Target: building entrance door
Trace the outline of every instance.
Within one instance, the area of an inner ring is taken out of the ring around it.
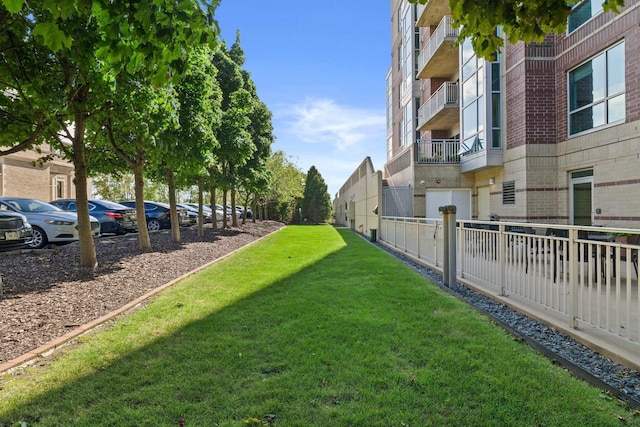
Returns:
[[[570,184],[570,217],[572,225],[576,225],[591,226],[593,217],[593,169],[571,173]]]
[[[478,197],[477,201],[478,205],[478,220],[490,220],[491,211],[490,202],[490,186],[477,187]]]

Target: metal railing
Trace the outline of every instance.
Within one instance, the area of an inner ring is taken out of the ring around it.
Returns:
[[[457,277],[474,287],[519,301],[537,310],[550,313],[564,320],[566,326],[587,330],[595,328],[637,345],[640,352],[640,294],[638,290],[638,254],[640,250],[640,230],[521,223],[472,221],[457,221]],[[438,219],[426,219],[382,217],[379,237],[380,241],[436,269],[441,269],[443,256],[442,235],[442,222]],[[619,235],[626,235],[634,243],[623,242]]]
[[[419,108],[418,115],[418,127],[420,127],[440,111],[445,108],[458,108],[459,104],[459,97],[458,82],[445,82],[436,92],[432,94],[430,98]]]
[[[460,158],[459,154],[460,146],[460,141],[457,139],[422,139],[415,142],[416,151],[415,149],[416,160],[418,164],[455,164],[460,163]]]
[[[452,25],[452,17],[446,14],[440,22],[424,47],[420,51],[418,59],[418,69],[420,73],[425,66],[426,66],[440,46],[446,41],[454,42],[457,38],[459,32],[458,28],[454,28]]]

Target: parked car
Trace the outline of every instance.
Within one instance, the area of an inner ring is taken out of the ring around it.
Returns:
[[[170,206],[166,203],[151,201],[144,201],[145,216],[147,223],[147,229],[150,231],[157,231],[161,229],[166,229],[171,228],[170,211]],[[190,219],[186,209],[177,207],[180,226],[187,226],[191,225]],[[135,209],[135,201],[124,201],[119,203],[121,204]]]
[[[0,210],[0,251],[16,250],[25,248],[32,237],[32,227],[25,216],[21,214],[4,210]]]
[[[96,217],[100,223],[100,230],[101,234],[107,233],[118,234],[124,234],[128,232],[137,232],[137,222],[135,209],[120,204],[105,200],[98,200],[90,199],[88,203],[90,215]],[[77,212],[76,199],[59,199],[50,203],[66,211]]]
[[[244,207],[240,206],[236,206],[236,210],[239,212],[240,216],[238,217],[243,218],[245,217],[245,211]],[[246,217],[247,219],[251,219],[252,217],[252,212],[250,208],[247,208],[246,213]]]
[[[187,209],[192,223],[197,223],[199,214],[198,204],[190,203],[177,203],[176,205]],[[208,223],[212,222],[212,212],[210,208],[203,204],[203,211],[204,223]]]
[[[32,237],[27,244],[32,248],[41,248],[50,243],[68,243],[79,239],[77,213],[64,211],[57,207],[47,203],[34,199],[15,197],[0,197],[0,210],[5,210],[19,213],[25,216],[32,227]],[[100,223],[95,217],[90,216],[91,227],[92,235],[96,236],[100,234]]]
[[[231,218],[234,213],[234,212],[231,205],[226,205],[226,211],[229,218]],[[236,207],[235,214],[235,215],[238,220],[241,219],[241,211],[240,213]]]
[[[215,204],[215,208],[217,221],[223,221],[223,220],[225,213],[225,209],[221,206],[223,205]],[[231,218],[229,213],[226,214],[228,221]]]
[[[190,224],[196,224],[198,221],[198,217],[199,215],[198,210],[186,205],[180,203],[176,203],[176,207],[186,209],[188,216],[189,216]]]

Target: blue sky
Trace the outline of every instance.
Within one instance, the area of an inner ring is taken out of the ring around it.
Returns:
[[[362,2],[331,0],[309,2],[288,0],[222,0],[215,14],[228,47],[235,41],[236,30],[240,30],[240,40],[246,56],[245,69],[251,73],[261,99],[273,113],[274,133],[277,139],[271,149],[284,151],[304,173],[314,164],[327,184],[331,199],[366,156],[370,156],[376,169],[381,170],[386,160],[385,77],[390,64],[390,2],[381,0]]]

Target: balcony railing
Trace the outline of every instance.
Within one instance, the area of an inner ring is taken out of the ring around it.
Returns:
[[[456,164],[460,163],[460,157],[458,153],[460,148],[460,141],[457,139],[423,139],[417,141],[415,145],[416,160],[418,164]]]
[[[446,119],[436,127],[430,126],[430,129],[448,129],[455,122],[459,121],[458,115],[459,97],[458,82],[445,82],[420,108],[418,114],[418,129],[425,129],[425,125],[429,123],[440,112],[446,109],[451,109],[450,113]]]
[[[452,49],[453,44],[457,39],[459,31],[452,26],[452,17],[447,14],[441,21],[427,43],[420,52],[418,60],[418,78],[425,78],[436,77],[427,72],[425,75],[425,68],[434,57],[441,47],[445,63],[451,59],[456,62],[447,63],[438,69],[445,69],[447,75],[442,75],[447,77],[456,73],[458,67],[457,60],[457,50]]]

